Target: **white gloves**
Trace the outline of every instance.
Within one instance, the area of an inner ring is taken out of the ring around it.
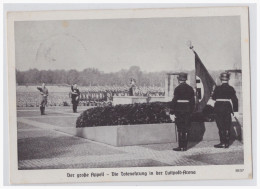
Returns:
[[[166,115],[171,117],[169,118],[174,122],[176,117],[175,117],[174,113],[173,115],[170,114],[170,110],[171,109],[167,108],[165,110]]]
[[[172,115],[170,115],[171,120],[174,122],[176,117],[174,114]]]
[[[239,117],[239,113],[238,112],[234,112],[233,115],[235,117]]]
[[[167,108],[165,110],[166,115],[169,116],[170,114],[170,110],[171,109]]]
[[[215,103],[215,101],[211,98],[210,98],[207,103],[207,105],[209,105],[213,107],[214,107]]]

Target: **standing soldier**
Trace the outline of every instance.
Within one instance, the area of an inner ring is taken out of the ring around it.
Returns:
[[[134,96],[135,95],[135,91],[136,87],[135,81],[132,77],[130,80],[130,87],[129,92],[129,96]]]
[[[77,89],[77,84],[73,84],[75,85],[71,86],[71,91],[72,89],[71,95],[73,108],[73,112],[76,113],[77,113],[77,108],[79,101],[80,93],[78,87]]]
[[[231,123],[232,120],[231,115],[238,111],[238,100],[236,94],[236,92],[233,87],[228,84],[228,82],[230,78],[230,74],[226,72],[220,74],[221,85],[216,87],[212,95],[212,99],[216,101],[214,107],[214,111],[216,115],[216,120],[217,126],[219,130],[220,144],[214,145],[215,148],[228,148],[229,146],[230,135]]]
[[[171,103],[171,108],[170,113],[175,115],[173,117],[177,126],[178,136],[178,147],[173,149],[175,151],[186,151],[187,147],[189,131],[191,127],[191,115],[194,109],[195,105],[194,91],[193,88],[186,83],[187,77],[187,73],[179,73],[178,78],[179,85],[175,88],[174,93],[174,97]]]
[[[42,96],[40,105],[40,109],[41,115],[45,115],[45,107],[47,104],[48,90],[45,85],[45,82],[44,84],[43,82],[42,87],[37,87],[37,88],[40,92],[40,93]]]

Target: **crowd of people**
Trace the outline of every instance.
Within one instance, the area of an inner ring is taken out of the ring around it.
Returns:
[[[38,92],[17,92],[17,107],[39,107],[40,105],[40,97]],[[63,92],[49,92],[48,100],[47,105],[50,106],[66,106],[70,105],[70,99],[67,93]]]
[[[178,147],[172,149],[175,151],[186,151],[188,144],[191,125],[191,119],[192,115],[196,109],[196,102],[194,90],[190,85],[186,83],[188,77],[188,73],[179,73],[178,78],[178,85],[174,90],[174,95],[170,107],[165,110],[167,116],[169,116],[175,123],[177,127],[178,139]],[[237,117],[238,111],[238,100],[235,89],[229,85],[230,73],[224,72],[220,74],[221,85],[215,87],[211,95],[211,98],[214,102],[214,111],[216,123],[219,130],[220,143],[213,146],[216,148],[229,148],[230,143],[232,115]],[[105,102],[110,102],[114,96],[135,96],[140,95],[142,96],[163,95],[162,89],[158,88],[141,87],[137,87],[134,79],[130,79],[130,87],[114,87],[110,88],[104,87],[93,87],[83,92],[78,88],[77,84],[70,85],[69,96],[71,100],[73,112],[77,113],[77,107],[81,102],[85,103],[90,102],[100,103]],[[45,107],[48,103],[51,94],[45,84],[44,82],[41,87],[37,87],[40,93],[40,99],[39,104],[41,115],[45,115]],[[31,98],[26,96],[27,100],[29,98],[37,104],[37,98]],[[18,95],[18,105],[20,99]]]
[[[129,96],[129,86],[91,86],[85,87],[81,86],[77,88],[79,88],[80,92],[78,106],[101,106],[110,105],[113,100],[113,96]],[[17,107],[40,107],[40,97],[38,92],[35,86],[17,86]],[[47,86],[49,92],[47,106],[69,106],[72,104],[71,99],[71,91],[70,87],[63,87]],[[138,96],[164,96],[164,87],[148,86],[135,87],[133,95]]]

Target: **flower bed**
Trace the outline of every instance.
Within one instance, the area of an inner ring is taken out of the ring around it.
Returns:
[[[169,103],[165,102],[154,102],[150,103],[142,103],[119,105],[108,107],[98,107],[89,109],[83,112],[78,118],[76,123],[76,127],[87,127],[102,126],[125,125],[150,124],[159,123],[170,123],[172,122],[169,116],[167,116],[165,112],[165,108],[169,106]]]

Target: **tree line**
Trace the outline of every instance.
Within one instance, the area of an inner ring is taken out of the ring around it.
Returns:
[[[123,69],[117,72],[105,73],[95,68],[87,68],[82,71],[72,70],[45,70],[31,69],[26,71],[22,71],[16,70],[16,81],[18,85],[36,85],[40,84],[44,82],[48,84],[56,85],[57,84],[61,85],[66,84],[70,85],[76,83],[82,86],[94,86],[117,85],[128,85],[130,78],[136,79],[137,85],[142,86],[159,86],[164,87],[165,77],[166,71],[156,72],[144,72],[137,66],[133,66],[128,69]],[[194,71],[189,71],[188,73],[190,77],[194,77]],[[213,80],[218,75],[214,72],[212,74]]]

